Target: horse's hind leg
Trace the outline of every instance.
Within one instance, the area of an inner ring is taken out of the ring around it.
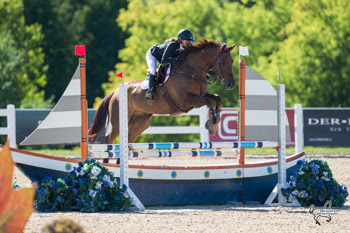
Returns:
[[[117,101],[114,103],[110,104],[109,108],[110,110],[109,115],[109,119],[111,128],[109,133],[105,138],[105,143],[108,144],[113,144],[115,139],[118,137],[119,133],[119,105]],[[109,161],[108,157],[107,159],[103,159],[103,163],[108,163]]]
[[[119,107],[118,105],[116,109],[114,106],[110,106],[111,110],[110,111],[109,117],[110,115],[110,119],[109,119],[111,127],[109,134],[105,137],[105,143],[108,144],[113,144],[114,140],[116,139],[119,134],[119,111],[118,107]]]
[[[129,122],[129,134],[128,139],[129,143],[134,143],[142,132],[147,129],[150,125],[152,117],[152,114],[144,114],[142,115],[137,115],[130,117]]]

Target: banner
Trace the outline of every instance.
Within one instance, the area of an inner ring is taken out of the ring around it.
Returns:
[[[334,147],[350,147],[350,109],[311,109],[303,108],[304,140],[304,146]]]

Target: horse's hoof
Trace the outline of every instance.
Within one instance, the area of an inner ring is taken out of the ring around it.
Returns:
[[[209,130],[209,134],[212,136],[214,136],[216,133],[216,131]]]
[[[217,125],[213,124],[212,124],[211,120],[208,120],[205,124],[205,128],[208,129],[210,135],[214,136],[216,134],[217,130]]]
[[[208,129],[209,129],[209,119],[205,124],[205,128]]]

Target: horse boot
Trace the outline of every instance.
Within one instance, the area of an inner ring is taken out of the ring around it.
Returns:
[[[149,89],[146,93],[145,95],[145,99],[146,99],[149,105],[152,105],[154,100],[154,92],[153,94],[154,86],[153,88],[155,81],[155,75],[150,74],[149,77]]]

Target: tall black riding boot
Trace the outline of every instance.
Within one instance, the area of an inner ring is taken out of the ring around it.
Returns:
[[[146,93],[145,95],[145,99],[150,100],[154,100],[153,87],[155,79],[155,75],[150,74],[149,77],[149,89]]]

